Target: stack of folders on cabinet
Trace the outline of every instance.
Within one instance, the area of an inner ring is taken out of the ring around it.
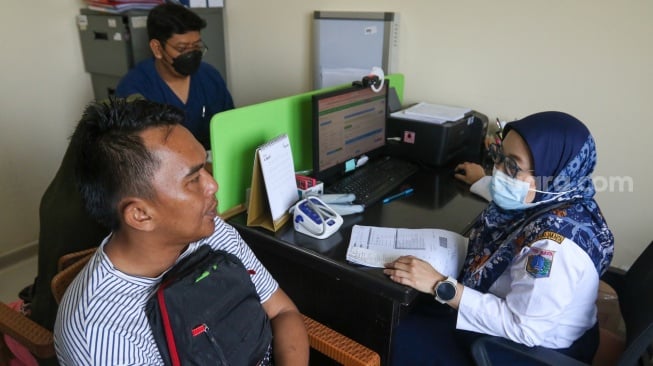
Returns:
[[[87,7],[92,10],[116,14],[131,10],[148,10],[156,6],[165,2],[165,0],[86,0]]]
[[[456,121],[464,117],[472,111],[469,108],[428,103],[424,102],[420,102],[405,109],[392,113],[391,117],[402,119],[414,120],[439,124],[449,121]]]
[[[410,229],[379,227],[355,225],[352,230],[351,238],[345,258],[352,263],[373,267],[384,267],[384,263],[392,262],[401,256],[412,255],[426,261],[445,276],[457,277],[463,263],[467,249],[468,239],[460,234],[451,231],[439,229]]]

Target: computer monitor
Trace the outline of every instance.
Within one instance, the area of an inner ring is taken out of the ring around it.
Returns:
[[[327,184],[355,168],[358,160],[363,154],[371,158],[381,153],[386,142],[386,121],[388,113],[388,84],[386,80],[380,92],[375,92],[369,87],[354,86],[323,93],[316,94],[312,96],[313,148],[313,176]]]

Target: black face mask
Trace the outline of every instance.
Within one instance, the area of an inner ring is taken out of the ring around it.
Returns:
[[[188,76],[196,72],[198,69],[202,60],[203,55],[201,51],[196,50],[181,54],[173,59],[172,65],[175,71],[184,76]]]

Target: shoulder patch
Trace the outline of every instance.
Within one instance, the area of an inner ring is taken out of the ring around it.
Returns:
[[[537,240],[546,239],[554,241],[560,244],[564,241],[565,237],[558,233],[550,231],[546,231],[542,233],[535,239]]]
[[[526,272],[530,275],[535,278],[544,278],[549,277],[551,270],[552,263],[555,252],[553,251],[536,248],[531,248],[526,263]]]

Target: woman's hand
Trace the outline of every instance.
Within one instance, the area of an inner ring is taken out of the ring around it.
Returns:
[[[434,294],[434,286],[436,282],[446,279],[443,275],[436,270],[428,263],[420,259],[413,256],[402,256],[391,262],[385,264],[384,273],[390,276],[391,280],[411,287],[421,292]]]
[[[463,162],[465,163],[458,164],[455,168],[455,172],[454,177],[470,185],[474,184],[477,181],[485,176],[485,172],[482,166],[478,164],[469,162]]]

